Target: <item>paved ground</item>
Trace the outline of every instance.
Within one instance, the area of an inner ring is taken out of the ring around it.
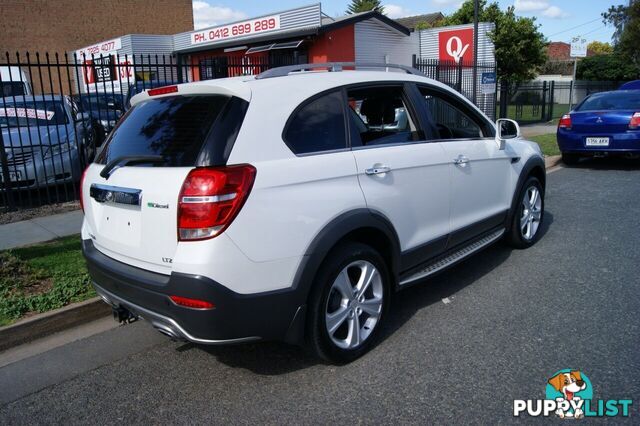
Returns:
[[[82,210],[75,211],[17,222],[0,225],[0,250],[2,250],[42,242],[69,235],[78,234],[81,228],[83,216]]]
[[[522,134],[525,138],[539,135],[548,134],[552,133],[555,134],[557,129],[557,124],[548,124],[544,123],[540,124],[527,125],[521,126],[521,130]]]
[[[513,399],[543,399],[546,381],[557,369],[578,368],[590,377],[596,399],[635,399],[629,424],[640,416],[640,316],[640,165],[590,162],[578,168],[560,169],[549,175],[546,220],[541,241],[528,251],[515,251],[496,245],[424,285],[399,293],[381,343],[372,352],[348,366],[336,367],[317,363],[295,348],[273,343],[217,348],[196,347],[169,342],[142,323],[108,330],[0,368],[0,424],[50,423],[236,423],[303,423],[353,422],[370,423],[511,423]]]

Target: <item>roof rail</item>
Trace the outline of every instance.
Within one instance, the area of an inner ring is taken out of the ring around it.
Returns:
[[[302,64],[285,66],[273,68],[256,75],[255,79],[262,79],[287,76],[291,73],[308,71],[321,68],[328,69],[329,72],[337,72],[341,71],[346,67],[355,69],[362,68],[390,68],[402,70],[409,74],[425,77],[427,76],[420,71],[414,68],[408,66],[396,64],[376,63],[337,62],[328,62],[324,63]]]

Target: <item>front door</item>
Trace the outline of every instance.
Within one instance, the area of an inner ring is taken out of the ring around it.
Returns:
[[[451,235],[448,247],[455,246],[503,223],[511,200],[510,188],[511,166],[511,156],[504,150],[500,150],[495,138],[495,131],[490,122],[465,101],[442,90],[421,85],[420,91],[425,100],[432,122],[438,133],[438,139],[450,164],[452,184],[451,189]]]

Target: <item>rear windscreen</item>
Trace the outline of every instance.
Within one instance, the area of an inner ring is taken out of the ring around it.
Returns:
[[[216,119],[230,99],[228,96],[216,95],[196,95],[192,96],[172,96],[145,101],[137,105],[129,111],[112,133],[97,161],[101,164],[107,164],[116,158],[131,156],[162,156],[164,160],[163,166],[187,167],[194,166],[200,152],[203,147]]]
[[[640,110],[640,91],[636,92],[629,92],[620,91],[616,92],[597,93],[584,100],[584,102],[576,108],[576,111],[597,111],[620,110]]]

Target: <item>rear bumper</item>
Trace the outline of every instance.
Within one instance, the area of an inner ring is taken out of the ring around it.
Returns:
[[[557,133],[557,140],[560,151],[566,153],[640,153],[640,132],[636,131],[630,131],[622,133],[611,134],[607,133],[597,133],[591,134],[581,133],[559,129]],[[586,137],[609,137],[609,146],[586,146]]]
[[[121,306],[150,322],[157,330],[176,339],[202,344],[229,344],[260,340],[284,340],[296,342],[289,337],[292,325],[304,315],[304,303],[300,301],[300,292],[292,289],[253,294],[239,294],[206,277],[179,273],[164,275],[133,267],[115,260],[99,252],[90,240],[83,240],[83,253],[86,259],[89,272],[97,292],[106,302],[115,307]],[[209,301],[215,305],[214,309],[205,310],[186,308],[175,304],[170,300],[169,295],[174,295]]]

